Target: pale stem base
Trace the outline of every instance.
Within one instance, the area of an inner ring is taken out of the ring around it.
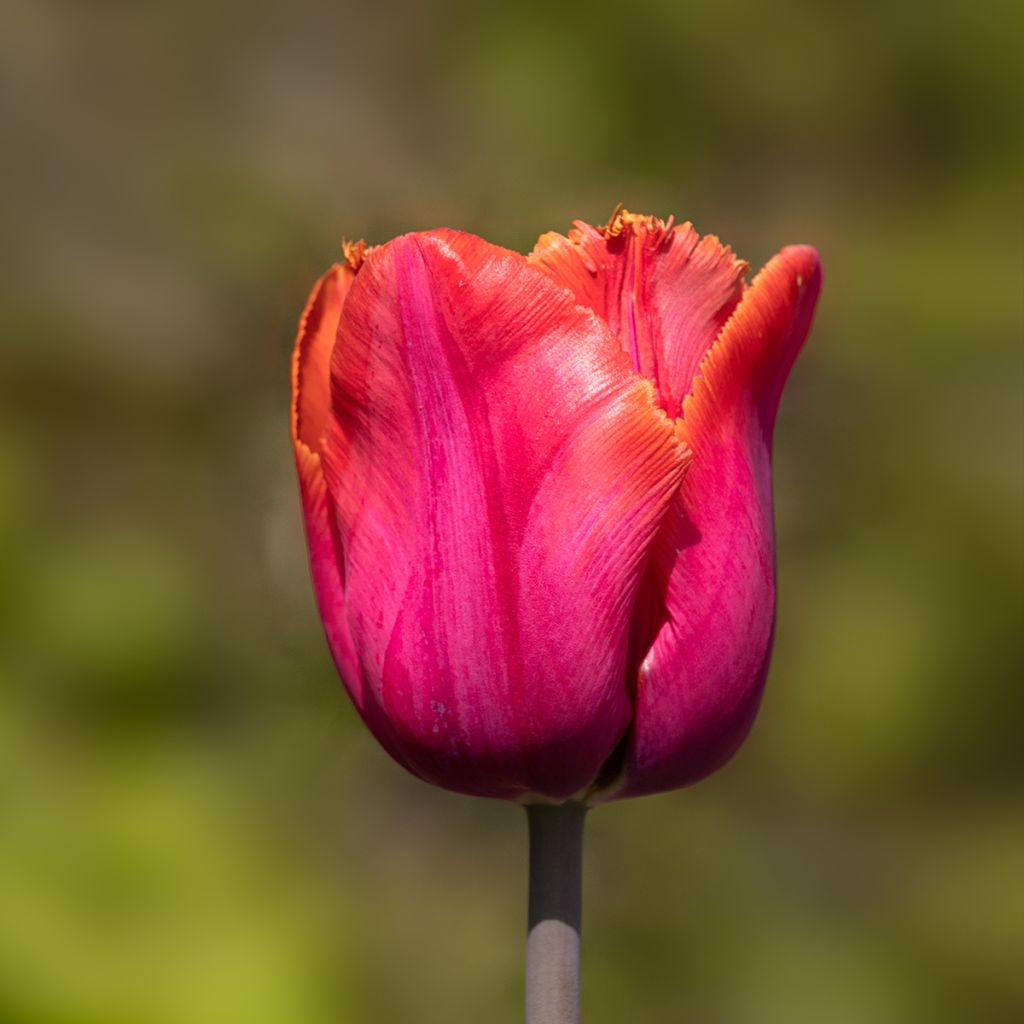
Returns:
[[[579,1024],[579,985],[583,824],[586,808],[583,804],[572,802],[557,806],[527,806],[529,833],[529,916],[526,965],[526,1024]]]

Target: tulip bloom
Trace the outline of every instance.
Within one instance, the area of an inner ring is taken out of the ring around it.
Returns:
[[[773,424],[783,384],[809,328],[821,280],[817,254],[806,246],[785,247],[747,284],[747,265],[714,237],[700,237],[693,227],[620,212],[602,229],[578,222],[567,236],[547,233],[527,257],[461,232],[442,230],[404,235],[372,250],[356,245],[316,284],[302,318],[293,360],[292,430],[317,602],[337,668],[363,719],[392,757],[424,780],[461,792],[533,803],[592,802],[682,787],[721,766],[742,743],[758,708],[772,645],[776,598],[770,463]]]

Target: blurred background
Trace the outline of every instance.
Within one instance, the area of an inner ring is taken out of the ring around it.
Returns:
[[[618,201],[717,233],[757,267],[785,242],[814,242],[822,252],[827,280],[815,331],[782,406],[775,451],[781,601],[777,653],[761,717],[747,745],[721,773],[689,790],[603,808],[591,815],[586,857],[584,1015],[590,1024],[926,1024],[1020,1020],[1024,1001],[1024,819],[1021,814],[1024,584],[1024,239],[1020,6],[1009,2],[717,3],[312,3],[2,0],[0,78],[3,344],[0,348],[0,1023],[5,1024],[297,1024],[519,1020],[526,881],[525,826],[518,808],[437,792],[393,766],[358,723],[333,673],[308,581],[287,424],[288,362],[297,318],[312,280],[338,256],[343,235],[378,242],[404,230],[448,224],[518,249],[578,216],[600,224]]]

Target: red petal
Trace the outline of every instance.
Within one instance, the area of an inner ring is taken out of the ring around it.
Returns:
[[[349,267],[336,264],[315,285],[301,319],[292,360],[292,432],[314,588],[332,652],[345,682],[358,687],[358,673],[344,612],[344,598],[339,556],[331,523],[331,511],[321,464],[321,447],[327,424],[330,388],[329,367],[344,299],[355,275]]]
[[[607,228],[598,229],[577,221],[568,238],[552,232],[541,237],[529,259],[573,292],[577,300],[604,318],[639,372],[655,382],[661,407],[672,417],[678,417],[684,397],[689,393],[697,366],[710,347],[742,295],[746,266],[713,236],[701,238],[689,223],[674,228],[657,218],[623,213],[615,215]]]
[[[642,658],[636,700],[636,715],[626,756],[625,787],[617,795],[637,795],[682,786],[714,770],[731,756],[745,737],[756,713],[769,661],[775,613],[775,566],[770,469],[771,432],[783,383],[808,332],[821,281],[817,252],[806,246],[786,248],[761,271],[702,365],[692,393],[684,403],[681,434],[694,452],[692,466],[669,510],[653,551],[634,626],[634,642]]]
[[[330,394],[330,362],[343,303],[355,274],[348,265],[334,265],[314,286],[302,315],[292,358],[292,437],[295,444],[301,443],[311,452],[318,453],[326,426]]]
[[[342,552],[322,468],[321,449],[329,417],[330,361],[346,296],[356,274],[350,263],[333,266],[314,286],[301,319],[292,359],[292,432],[314,591],[332,655],[340,675],[352,699],[383,746],[392,751],[396,748],[392,730],[372,699],[367,699],[358,658],[352,644],[345,602]]]
[[[398,238],[368,257],[345,303],[332,365],[333,413],[324,456],[342,546],[349,622],[364,680],[400,738],[399,760],[428,780],[465,792],[514,798],[531,793],[562,799],[588,786],[626,728],[632,710],[623,684],[630,609],[660,517],[678,484],[685,462],[671,423],[656,409],[650,385],[631,372],[602,323],[521,257],[468,234],[440,232]]]

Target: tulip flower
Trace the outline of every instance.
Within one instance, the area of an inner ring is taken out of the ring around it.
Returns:
[[[528,257],[451,229],[408,234],[369,250],[359,242],[316,284],[302,318],[293,360],[292,428],[315,592],[335,664],[361,717],[390,755],[423,780],[464,793],[519,801],[531,808],[538,904],[557,902],[574,885],[571,866],[541,885],[546,849],[576,845],[586,805],[686,786],[724,764],[746,737],[761,698],[773,639],[776,599],[770,463],[773,425],[784,381],[807,334],[821,281],[817,253],[804,245],[784,248],[747,284],[747,265],[712,236],[700,237],[691,225],[619,212],[602,228],[577,222],[568,235],[544,234]],[[558,910],[563,925],[579,905]]]

